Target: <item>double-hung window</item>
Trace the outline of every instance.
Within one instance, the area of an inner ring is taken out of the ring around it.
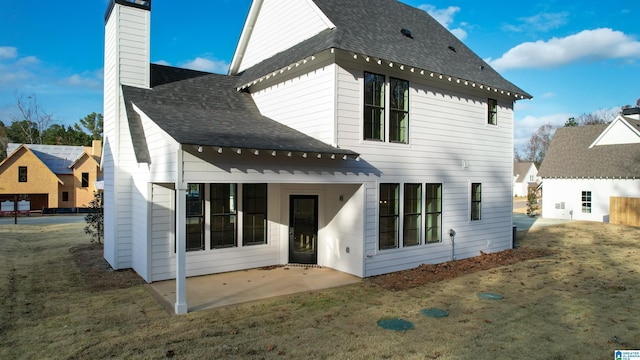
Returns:
[[[390,131],[390,142],[403,143],[408,143],[409,106],[409,85],[408,81],[394,78],[390,78]]]
[[[396,248],[398,247],[399,229],[399,184],[380,184],[379,209],[379,250]]]
[[[425,218],[426,226],[426,230],[425,243],[436,243],[442,240],[442,183],[428,183],[426,186],[426,220]]]
[[[410,246],[419,245],[421,240],[422,226],[422,188],[421,184],[404,184],[404,203],[403,226],[403,246]]]
[[[237,245],[237,184],[211,184],[211,249],[234,247]]]
[[[384,132],[385,122],[385,91],[385,76],[373,73],[365,72],[364,77],[364,140],[373,140],[384,141],[385,136]]]
[[[243,245],[258,245],[267,243],[267,184],[243,184],[243,206],[242,210],[243,214]]]
[[[591,213],[592,207],[592,195],[591,191],[582,191],[581,201],[582,209],[582,213]]]
[[[470,214],[471,212],[470,220],[474,221],[481,220],[481,210],[482,190],[481,183],[471,183],[471,209]]]
[[[487,103],[488,105],[488,112],[487,116],[489,125],[497,125],[497,100],[489,98]]]

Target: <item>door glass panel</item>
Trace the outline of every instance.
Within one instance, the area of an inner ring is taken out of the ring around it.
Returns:
[[[318,230],[317,221],[317,197],[293,197],[291,203],[290,246],[290,262],[312,264],[317,262],[317,234]]]

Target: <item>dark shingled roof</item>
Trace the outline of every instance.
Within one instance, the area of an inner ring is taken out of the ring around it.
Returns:
[[[176,141],[182,144],[250,149],[318,153],[358,156],[350,150],[336,148],[266,117],[262,116],[248,93],[237,91],[235,87],[236,77],[207,73],[153,64],[151,65],[152,89],[145,89],[128,86],[122,86],[135,151],[140,162],[150,162],[141,120],[133,109],[132,104],[139,108]]]
[[[531,99],[531,95],[505,79],[449,31],[424,11],[393,0],[313,0],[337,28],[327,30],[244,71],[237,85],[241,86],[249,83],[265,75],[330,48],[334,48],[361,54],[482,84],[522,95]],[[400,32],[403,28],[411,31],[412,38],[405,36]]]
[[[544,178],[640,178],[640,144],[604,145],[589,147],[604,130],[609,125],[591,125],[587,126],[567,127],[557,129],[539,171],[538,175]]]
[[[533,162],[514,162],[514,176],[517,175],[518,177],[515,182],[524,182],[525,180],[524,178],[528,171],[532,165],[535,166]]]

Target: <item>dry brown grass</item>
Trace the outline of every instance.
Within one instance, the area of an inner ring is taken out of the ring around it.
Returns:
[[[127,288],[97,291],[86,285],[69,249],[90,241],[82,232],[82,224],[39,226],[12,225],[0,226],[0,359],[59,359],[135,358],[216,359],[503,359],[612,359],[614,349],[640,349],[640,252],[638,248],[640,233],[637,228],[584,222],[574,223],[519,233],[522,247],[551,250],[554,254],[399,291],[389,291],[369,281],[354,286],[282,297],[253,303],[174,316],[166,312],[141,285],[130,284]],[[385,331],[376,325],[379,319],[399,317],[412,321],[416,329],[404,332]],[[424,317],[419,310],[436,306],[449,311],[449,317],[438,319]],[[497,301],[479,299],[476,294],[483,291],[503,294],[505,299]]]

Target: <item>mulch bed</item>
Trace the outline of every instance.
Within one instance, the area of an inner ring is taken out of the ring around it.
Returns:
[[[413,288],[430,283],[454,278],[475,272],[494,268],[536,258],[548,256],[553,254],[551,250],[541,249],[516,248],[493,253],[483,253],[479,256],[437,264],[425,264],[421,265],[416,268],[383,275],[375,276],[369,279],[374,284],[386,289],[394,291],[403,290]]]

